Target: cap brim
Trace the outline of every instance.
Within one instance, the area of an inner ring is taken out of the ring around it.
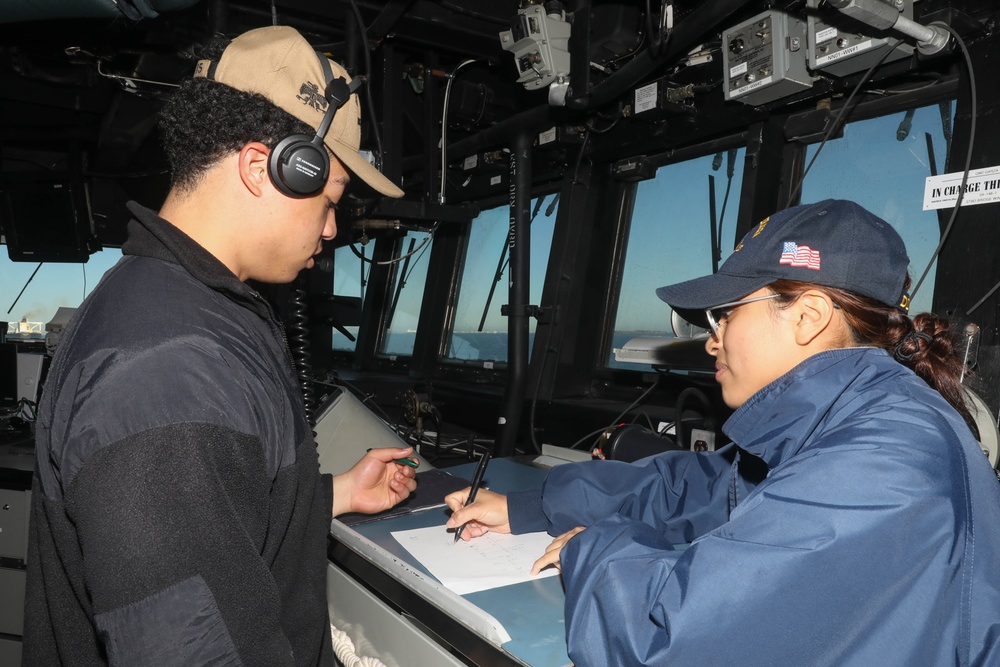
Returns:
[[[350,172],[378,192],[386,196],[397,198],[401,197],[405,194],[401,189],[375,168],[370,162],[349,146],[335,139],[328,138],[325,143]]]
[[[704,328],[708,326],[704,310],[722,304],[736,301],[773,282],[774,278],[761,276],[747,277],[716,273],[676,284],[657,288],[655,293],[683,318],[691,323]]]

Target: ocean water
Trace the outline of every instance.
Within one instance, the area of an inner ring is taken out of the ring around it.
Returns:
[[[508,357],[508,334],[504,332],[458,332],[453,335],[449,358],[470,361],[497,361],[506,362]],[[389,355],[407,356],[412,353],[416,332],[391,332],[388,337],[385,353]],[[647,332],[616,332],[612,339],[613,348],[619,348],[633,337],[653,335]],[[648,370],[652,367],[646,365],[616,362],[612,350],[607,361],[607,367],[612,368],[639,370]],[[334,332],[333,341],[334,349],[353,349],[353,344],[341,334]],[[534,345],[534,333],[529,333],[529,355]]]

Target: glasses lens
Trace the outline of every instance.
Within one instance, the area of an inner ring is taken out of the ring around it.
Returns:
[[[712,331],[717,335],[719,332],[719,327],[724,317],[724,312],[720,309],[706,309],[706,316]]]

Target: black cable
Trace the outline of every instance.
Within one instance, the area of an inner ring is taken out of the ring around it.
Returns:
[[[806,177],[826,143],[836,131],[841,122],[845,119],[853,99],[872,74],[904,40],[897,38],[883,54],[881,58],[876,62],[864,73],[824,135],[814,155],[798,180],[796,185],[789,194],[785,208],[790,207],[795,200],[803,184]]]
[[[655,382],[613,420],[612,421],[612,425],[619,422],[622,418],[643,401],[656,389],[660,386],[661,378],[658,377]]]
[[[969,175],[975,142],[977,118],[977,88],[973,65],[967,46],[957,32],[950,27],[942,24],[945,29],[954,37],[962,50],[969,76],[971,109],[970,132],[966,158],[962,180],[956,201],[939,243],[922,274],[910,293],[911,302],[915,296],[937,258],[950,234],[957,217],[964,195],[964,191]],[[978,302],[966,312],[967,317],[1000,287],[999,282]]]
[[[304,408],[310,425],[315,425],[315,411],[316,403],[314,394],[310,345],[308,338],[308,322],[306,293],[301,275],[292,288],[291,292],[287,331],[289,349],[294,360],[295,370],[302,394]]]
[[[594,435],[602,433],[606,429],[619,423],[624,416],[648,397],[653,391],[659,387],[662,378],[658,377],[654,383],[648,388],[636,399],[606,426],[589,433],[569,447],[574,449]]]
[[[365,72],[369,85],[365,86],[366,101],[371,115],[371,126],[376,145],[375,164],[376,169],[381,170],[381,166],[383,150],[382,140],[380,132],[370,85],[372,70],[370,50],[366,27],[357,4],[356,0],[349,0],[362,38],[365,64]]]
[[[675,431],[676,441],[679,446],[684,449],[689,449],[688,445],[685,441],[683,429],[683,411],[688,397],[693,396],[700,402],[705,412],[705,417],[703,421],[703,426],[707,427],[712,426],[714,429],[714,423],[711,416],[711,405],[707,396],[699,388],[691,386],[686,388],[679,393],[675,406]]]
[[[593,436],[598,435],[608,428],[608,426],[604,426],[589,433],[584,436],[570,446],[570,449],[576,449],[580,445],[591,438]]]

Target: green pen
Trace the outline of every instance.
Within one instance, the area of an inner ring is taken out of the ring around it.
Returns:
[[[397,459],[393,459],[392,462],[398,464],[407,466],[413,468],[417,468],[419,465],[419,461],[409,458],[401,458]],[[369,452],[372,451],[373,448],[369,448],[365,451]]]

